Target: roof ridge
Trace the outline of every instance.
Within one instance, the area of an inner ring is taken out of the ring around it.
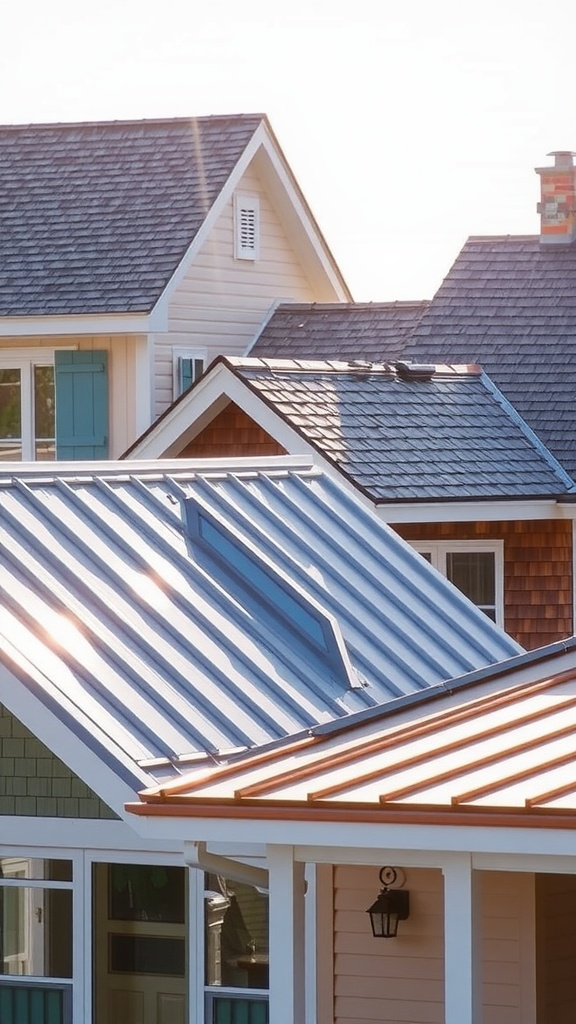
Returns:
[[[227,120],[267,120],[266,113],[250,113],[195,115],[171,117],[143,118],[82,121],[38,122],[7,124],[0,124],[0,131],[18,131],[47,129],[107,127],[158,125],[162,124],[175,125],[201,121],[207,122]]]
[[[276,314],[279,310],[286,311],[339,310],[372,309],[413,308],[430,304],[431,299],[415,299],[413,300],[406,300],[351,302],[330,303],[314,302],[310,303],[284,302],[279,303],[274,312]]]

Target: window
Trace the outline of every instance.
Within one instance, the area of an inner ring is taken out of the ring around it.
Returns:
[[[19,975],[71,979],[72,972],[72,869],[69,861],[47,861],[22,857],[18,858],[0,858],[0,973],[8,976]]]
[[[234,255],[236,259],[255,260],[259,259],[259,202],[258,197],[235,194],[234,199]]]
[[[241,1021],[247,1024],[268,1024],[269,940],[268,895],[251,886],[208,873],[205,877],[205,951],[206,1019],[217,1024],[228,1024],[232,1021]]]
[[[42,461],[56,459],[85,459],[106,458],[108,454],[108,393],[106,352],[39,348],[0,350],[0,461]]]
[[[174,369],[173,392],[174,398],[176,398],[187,390],[203,373],[206,363],[206,350],[194,349],[174,349]]]
[[[418,551],[489,617],[499,625],[504,625],[503,577],[503,541],[429,542],[413,542],[412,546]]]
[[[8,355],[0,353],[0,460],[12,461],[50,460],[55,458],[56,451],[55,438],[55,390],[54,357],[52,351],[46,355],[37,352],[34,357],[16,354]]]

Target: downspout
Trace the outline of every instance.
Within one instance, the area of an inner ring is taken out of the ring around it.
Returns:
[[[266,869],[250,865],[219,855],[207,852],[205,842],[184,841],[184,860],[187,865],[196,869],[215,874],[237,881],[254,886],[260,889],[269,890],[269,877]]]

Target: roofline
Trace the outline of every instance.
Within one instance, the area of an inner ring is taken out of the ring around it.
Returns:
[[[375,310],[406,309],[431,305],[431,299],[415,299],[413,300],[369,301],[352,301],[339,303],[325,302],[292,302],[284,300],[278,304],[277,310],[284,312],[315,311],[321,312],[334,310],[341,312],[353,310]]]
[[[160,124],[184,124],[194,121],[202,120],[206,121],[252,119],[268,120],[266,113],[253,113],[221,114],[192,115],[188,116],[122,119],[108,119],[84,121],[39,122],[4,124],[0,124],[0,131],[21,131],[46,129],[103,127],[122,126],[136,126]]]
[[[317,464],[335,473],[368,506],[375,510],[388,522],[415,522],[415,508],[425,508],[431,512],[422,521],[442,521],[446,519],[446,507],[453,509],[456,505],[462,510],[456,520],[478,519],[479,503],[489,503],[494,507],[489,518],[501,519],[506,505],[512,508],[506,518],[539,519],[568,515],[567,511],[557,511],[558,503],[571,496],[566,492],[551,494],[488,495],[410,498],[377,498],[351,476],[313,439],[305,435],[299,426],[293,422],[239,370],[238,364],[248,363],[252,357],[230,357],[222,354],[217,356],[187,391],[181,395],[120,456],[121,460],[136,461],[138,456],[132,457],[151,438],[162,432],[162,424],[178,417],[180,409],[200,395],[204,389],[216,388],[219,374],[229,375],[236,388],[240,388],[248,397],[244,411],[265,429],[282,445],[288,440],[273,432],[270,426],[263,426],[262,417],[257,415],[258,408],[265,410],[279,426],[306,448]],[[200,409],[200,416],[204,416],[219,398],[238,404],[239,396],[232,395],[232,385],[227,388],[226,379],[220,384],[220,391],[211,398],[204,399],[210,403]],[[162,446],[164,450],[172,448],[185,431],[185,424],[179,429],[176,422],[174,435]],[[481,368],[475,364],[466,365],[466,374],[483,376]],[[259,357],[253,357],[263,364],[273,364],[276,360],[264,360]],[[528,517],[526,511],[532,503],[537,506]],[[383,363],[382,372],[390,372]],[[394,514],[397,509],[402,510],[399,516]],[[356,372],[367,372],[359,367]]]
[[[538,241],[540,237],[538,234],[520,235],[509,235],[472,235],[467,238],[466,244],[470,242],[474,243],[478,242],[495,241]]]
[[[371,805],[358,805],[315,801],[311,804],[294,801],[244,801],[240,803],[230,799],[214,800],[175,798],[163,799],[162,803],[128,803],[123,806],[126,811],[139,817],[158,818],[191,818],[286,822],[290,821],[320,823],[384,824],[502,828],[531,828],[576,831],[576,814],[552,808],[543,809],[502,807],[481,811],[473,807],[448,809],[439,805],[402,805],[375,807]]]
[[[319,467],[309,455],[232,456],[215,458],[133,460],[130,464],[117,460],[54,461],[50,462],[0,462],[0,487],[23,477],[34,477],[40,482],[62,477],[74,478],[80,481],[101,476],[113,476],[123,479],[145,475],[152,475],[159,479],[168,476],[183,476],[190,477],[196,474],[224,473],[232,471],[239,474],[257,471],[269,473],[308,472],[320,472]]]
[[[550,659],[554,659],[576,651],[576,635],[537,649],[514,655],[503,662],[498,662],[431,686],[421,691],[392,699],[384,704],[349,715],[345,720],[335,720],[312,727],[308,734],[315,737],[321,736],[334,735],[399,713],[407,709],[423,705],[456,692],[460,692],[481,684],[504,678],[521,669],[537,666]]]

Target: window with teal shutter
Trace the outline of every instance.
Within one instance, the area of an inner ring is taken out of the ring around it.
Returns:
[[[55,352],[56,428],[56,451],[58,460],[83,460],[104,459],[108,458],[108,374],[107,369],[108,353],[104,351],[66,351]]]

